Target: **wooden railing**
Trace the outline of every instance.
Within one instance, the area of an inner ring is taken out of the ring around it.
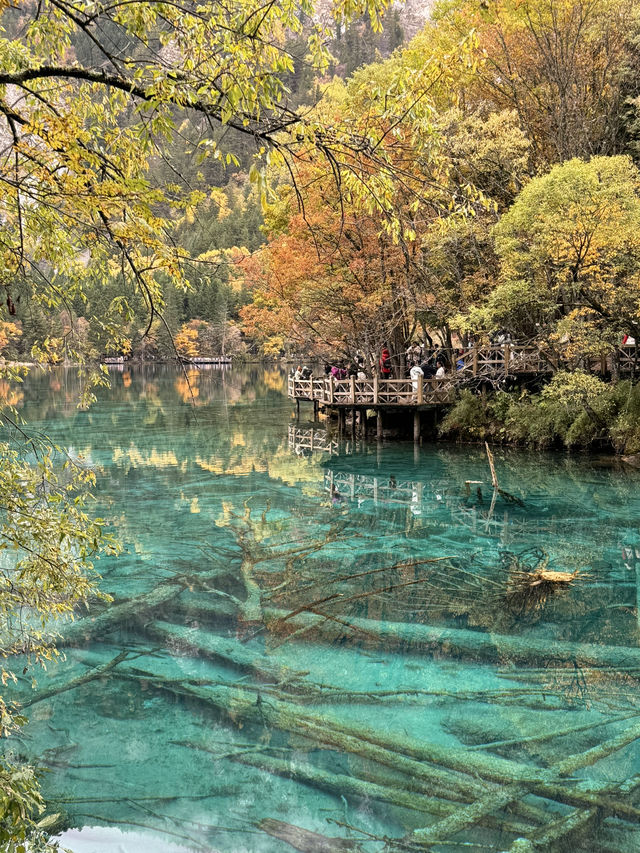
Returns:
[[[473,348],[465,350],[463,354],[452,355],[453,367],[456,373],[477,376],[492,376],[503,373],[548,373],[553,372],[557,364],[557,356],[553,353],[543,351],[537,348],[505,344],[506,345],[481,348]]]
[[[364,405],[405,406],[445,404],[455,400],[455,386],[451,376],[441,379],[421,379],[414,381],[410,379],[369,379],[359,380],[352,377],[341,381],[330,376],[320,379],[288,379],[288,396],[294,399],[314,400],[324,405],[347,405],[360,406]]]
[[[617,363],[619,372],[624,375],[640,373],[640,350],[635,346],[619,348],[611,353],[598,356],[567,355],[561,348],[557,350],[529,347],[507,343],[502,345],[466,349],[462,354],[450,351],[443,351],[452,364],[451,372],[461,376],[484,376],[493,377],[509,374],[549,374],[561,369],[582,369],[601,374],[614,371],[614,359]]]
[[[381,379],[376,376],[368,379],[349,378],[338,380],[331,376],[304,380],[288,378],[288,396],[295,399],[315,400],[324,405],[355,405],[391,406],[439,405],[454,401],[456,385],[472,377],[487,378],[521,374],[550,374],[559,369],[585,369],[602,374],[618,370],[621,375],[640,375],[640,350],[636,347],[621,347],[613,353],[599,357],[568,357],[561,352],[508,344],[503,345],[468,349],[456,355],[448,352],[452,365],[450,370],[443,379]]]

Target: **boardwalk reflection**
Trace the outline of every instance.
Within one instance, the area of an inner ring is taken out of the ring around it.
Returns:
[[[296,427],[294,424],[289,424],[288,431],[288,448],[298,456],[305,456],[314,453],[327,453],[332,456],[340,454],[340,443],[330,432],[324,429],[308,428],[304,429]]]

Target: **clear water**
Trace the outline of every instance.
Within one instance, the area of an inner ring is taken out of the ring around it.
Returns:
[[[45,766],[44,791],[53,808],[69,815],[65,845],[76,853],[112,851],[313,851],[394,849],[394,840],[429,843],[434,851],[556,850],[629,851],[640,849],[638,781],[640,766],[638,603],[640,556],[638,473],[612,460],[496,451],[496,465],[502,493],[493,497],[486,457],[481,448],[340,442],[317,423],[313,451],[305,447],[311,433],[294,433],[282,374],[278,369],[204,370],[184,376],[168,366],[113,371],[113,386],[88,413],[76,411],[76,380],[72,370],[32,376],[17,401],[27,420],[97,472],[97,510],[115,523],[126,550],[118,559],[101,561],[102,585],[116,600],[107,616],[99,606],[72,628],[61,627],[67,661],[39,675],[36,694],[25,678],[17,695],[27,700],[55,686],[60,691],[31,705],[22,739],[6,747]],[[578,573],[570,586],[524,588],[523,573],[541,569]],[[98,677],[71,684],[126,651],[126,657]]]

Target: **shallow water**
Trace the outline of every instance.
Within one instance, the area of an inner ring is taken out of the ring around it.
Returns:
[[[71,370],[32,376],[15,401],[28,421],[97,472],[97,510],[115,523],[126,550],[118,559],[101,561],[102,588],[116,598],[107,618],[97,606],[85,620],[60,629],[67,660],[38,676],[38,690],[61,687],[128,653],[105,673],[31,705],[23,742],[8,747],[47,766],[43,790],[54,809],[69,814],[65,846],[78,853],[180,850],[254,851],[399,849],[393,839],[431,842],[433,851],[493,850],[630,851],[640,849],[638,774],[640,770],[638,589],[640,581],[639,474],[611,460],[496,451],[501,493],[493,495],[486,457],[480,448],[339,442],[326,423],[310,424],[293,425],[281,371],[258,368],[178,372],[170,367],[114,369],[112,387],[89,412],[76,411],[77,380]],[[524,573],[541,569],[578,572],[571,585],[555,591],[540,584],[523,594]],[[18,694],[34,698],[26,680]]]

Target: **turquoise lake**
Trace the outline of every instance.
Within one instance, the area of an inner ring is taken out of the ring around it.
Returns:
[[[613,458],[494,450],[500,491],[494,494],[486,455],[481,447],[340,441],[327,422],[293,421],[283,370],[261,367],[180,371],[166,365],[111,370],[112,385],[88,412],[76,409],[78,385],[72,369],[32,375],[13,400],[27,421],[96,473],[96,512],[112,522],[125,550],[120,557],[100,560],[101,588],[114,597],[59,628],[66,660],[37,674],[37,691],[52,691],[28,708],[28,727],[4,749],[45,767],[43,790],[52,811],[66,812],[68,829],[60,842],[75,853],[215,851],[219,853],[430,850],[442,853],[548,850],[629,853],[640,849],[640,599],[640,473]],[[35,695],[28,676],[11,693],[25,703]],[[544,572],[575,573],[562,584]]]

